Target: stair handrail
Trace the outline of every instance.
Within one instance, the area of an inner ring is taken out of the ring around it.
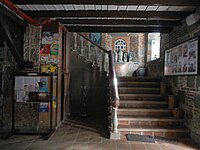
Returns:
[[[111,110],[111,132],[115,133],[119,133],[118,128],[118,123],[117,110],[119,106],[120,102],[120,100],[118,92],[118,84],[115,71],[114,63],[113,54],[112,50],[107,50],[104,48],[100,46],[95,42],[86,37],[82,34],[80,33],[76,33],[80,36],[93,44],[99,48],[99,49],[108,54],[109,60],[109,78],[110,94],[110,102],[112,107]]]

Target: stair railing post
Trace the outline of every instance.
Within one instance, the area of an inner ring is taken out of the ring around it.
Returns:
[[[117,110],[119,106],[119,101],[120,101],[118,93],[118,89],[117,80],[115,72],[113,56],[113,52],[110,50],[108,54],[109,54],[109,70],[110,86],[110,90],[111,106],[111,126],[110,139],[120,139],[120,134],[118,128],[118,123]]]

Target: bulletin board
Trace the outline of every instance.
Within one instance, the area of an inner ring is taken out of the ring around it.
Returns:
[[[165,57],[164,74],[165,76],[178,75],[195,75],[199,74],[199,51],[200,47],[199,40],[200,42],[199,37],[195,37],[195,38],[189,40],[176,46],[165,51]]]
[[[52,84],[53,86],[53,78],[52,74],[38,73],[22,73],[15,75],[15,77],[14,82],[15,80],[14,89],[13,114],[11,115],[13,116],[12,123],[12,130],[15,134],[17,132],[16,127],[15,125],[17,117],[16,106],[19,105],[28,106],[34,105],[36,109],[35,111],[37,115],[36,117],[37,123],[37,127],[38,129],[34,131],[36,132],[24,131],[26,132],[20,131],[20,133],[21,133],[27,134],[25,133],[34,134],[44,134],[49,135],[53,132],[52,128],[52,124],[53,100],[52,102],[53,89]],[[40,128],[41,117],[44,120],[41,122],[46,122],[46,123],[48,127],[48,132],[40,132],[39,128]],[[22,115],[25,113],[21,113]],[[25,115],[24,118],[26,118]]]

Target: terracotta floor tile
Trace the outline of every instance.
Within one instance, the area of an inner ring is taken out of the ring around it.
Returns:
[[[145,148],[148,150],[162,150],[162,149],[159,144],[145,144]]]
[[[89,139],[89,143],[102,143],[102,138],[100,137],[90,137]]]
[[[133,143],[132,145],[131,143],[132,150],[146,150],[145,145],[142,143]]]
[[[89,143],[87,147],[87,150],[102,150],[102,146],[103,148],[102,143]]]
[[[127,141],[127,137],[121,134],[121,140],[110,140],[107,128],[98,118],[92,118],[82,119],[78,118],[77,120],[65,121],[49,139],[45,140],[40,136],[28,135],[30,136],[19,135],[15,135],[6,140],[0,138],[0,150],[58,150],[130,150],[187,150],[200,150],[190,139],[181,139],[176,142],[165,142],[165,141],[153,143],[147,143],[131,141]]]
[[[117,144],[117,150],[132,150],[132,148],[130,144]]]

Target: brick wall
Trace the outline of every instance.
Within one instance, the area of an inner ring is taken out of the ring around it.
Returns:
[[[177,96],[178,104],[178,106],[182,108],[183,109],[185,113],[185,117],[186,121],[185,124],[190,130],[190,135],[195,141],[199,141],[200,139],[200,76],[198,75],[194,75],[192,76],[174,76],[164,77],[164,80],[169,84],[170,88],[170,92]],[[151,76],[157,76],[155,75],[163,76],[163,69],[160,68],[161,64],[163,64],[164,58],[164,51],[179,44],[192,38],[200,35],[200,21],[195,24],[191,26],[187,26],[186,22],[183,20],[180,26],[175,27],[171,33],[167,34],[161,34],[161,57],[160,61],[154,62],[149,62],[148,65],[148,74]],[[155,74],[155,68],[157,68],[158,66],[157,74]]]
[[[143,33],[131,33],[127,34],[123,33],[119,33],[113,34],[108,33],[104,35],[106,39],[105,42],[105,48],[113,50],[114,48],[114,43],[116,40],[121,39],[125,40],[127,45],[127,52],[129,52],[133,53],[133,60],[129,62],[119,62],[115,63],[116,75],[119,76],[132,76],[134,71],[139,67],[137,66],[143,66],[145,57],[144,59],[146,49],[145,44],[145,34]]]

